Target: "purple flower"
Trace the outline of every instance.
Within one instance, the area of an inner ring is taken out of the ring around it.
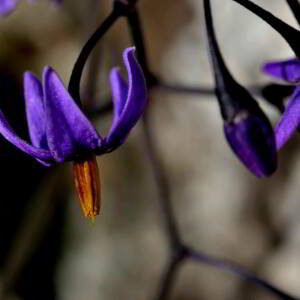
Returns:
[[[271,76],[288,82],[296,85],[295,89],[289,100],[284,112],[281,117],[276,127],[275,132],[277,150],[278,148],[279,150],[294,133],[300,125],[300,61],[298,58],[288,59],[288,60],[273,62],[265,63],[262,68],[263,72]]]
[[[112,125],[106,138],[102,138],[92,124],[80,109],[74,101],[63,84],[57,73],[51,67],[45,67],[43,74],[43,84],[30,72],[26,72],[24,76],[24,86],[26,110],[29,134],[31,140],[31,144],[20,138],[11,127],[2,112],[0,110],[0,132],[8,141],[46,166],[52,165],[56,162],[73,161],[81,161],[87,159],[91,154],[98,155],[109,152],[122,144],[129,133],[141,116],[147,103],[147,94],[145,81],[142,70],[134,55],[135,48],[126,48],[123,55],[125,65],[128,73],[128,85],[122,78],[118,68],[113,68],[110,74],[110,81],[112,88],[112,92],[114,107],[114,112]]]
[[[10,14],[14,11],[16,7],[19,2],[19,0],[0,0],[0,16],[6,16]],[[64,0],[52,0],[52,2],[56,3],[60,3]],[[33,2],[33,0],[28,0],[28,2]]]
[[[102,138],[97,131],[72,98],[56,72],[51,67],[45,67],[43,74],[43,85],[32,72],[26,72],[24,76],[24,89],[25,103],[29,134],[31,140],[31,144],[19,137],[10,126],[3,113],[0,110],[0,132],[7,140],[26,153],[30,155],[44,165],[48,166],[67,161],[73,161],[73,171],[77,194],[85,216],[93,219],[100,211],[101,190],[97,162],[95,156],[110,152],[120,146],[124,141],[141,116],[147,104],[147,92],[145,79],[141,68],[134,55],[135,47],[124,49],[123,58],[128,74],[128,84],[122,79],[119,68],[113,68],[110,74],[110,79],[114,109],[112,125],[106,137]]]

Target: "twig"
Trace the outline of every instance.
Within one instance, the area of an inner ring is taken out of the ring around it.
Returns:
[[[300,25],[300,7],[299,0],[286,0],[286,1],[288,4],[296,19],[299,25]]]
[[[267,290],[281,299],[288,300],[299,300],[300,298],[294,297],[284,292],[267,281],[257,276],[251,272],[235,263],[222,259],[210,256],[202,253],[191,248],[187,248],[188,254],[186,256],[196,262],[216,267],[219,269],[222,269],[238,275],[243,278],[253,282]]]
[[[80,99],[80,83],[84,67],[93,49],[94,49],[98,42],[117,20],[120,17],[124,15],[124,9],[125,5],[120,2],[116,1],[112,11],[110,14],[98,28],[83,47],[74,65],[70,79],[68,89],[69,92],[80,108],[82,105]]]
[[[165,175],[163,171],[158,158],[156,154],[149,124],[149,119],[147,113],[146,113],[143,119],[143,126],[145,138],[146,150],[148,158],[151,163],[153,170],[154,177],[158,188],[159,194],[160,203],[164,219],[166,223],[168,235],[172,251],[176,251],[177,247],[180,247],[180,236],[175,219],[171,203],[169,186]]]
[[[167,298],[170,293],[175,282],[175,281],[179,268],[186,258],[187,258],[185,250],[181,255],[175,256],[173,256],[169,262],[164,275],[161,281],[161,285],[157,295],[154,299],[158,300],[162,300],[167,299]]]
[[[186,86],[178,84],[171,84],[161,81],[159,81],[156,87],[168,91],[168,92],[181,93],[192,95],[211,96],[215,94],[215,90],[213,88],[209,87],[202,86],[200,87],[194,87]]]
[[[248,0],[233,0],[241,5],[253,13],[258,16],[268,24],[280,34],[286,41],[290,46],[297,56],[298,57],[300,57],[300,46],[298,42],[300,34],[300,32],[272,14],[271,13],[252,2]]]

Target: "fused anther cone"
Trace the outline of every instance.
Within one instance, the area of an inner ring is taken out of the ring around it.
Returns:
[[[89,159],[81,162],[73,162],[73,174],[75,182],[76,192],[77,196],[79,200],[85,217],[94,219],[100,213],[101,195],[100,177],[97,163],[95,155]]]

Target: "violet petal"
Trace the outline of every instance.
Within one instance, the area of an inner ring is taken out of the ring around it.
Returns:
[[[83,155],[91,153],[95,149],[101,146],[102,140],[101,138],[92,124],[83,113],[74,101],[64,86],[57,73],[51,67],[45,67],[43,76],[44,84],[44,92],[45,98],[44,103],[47,123],[46,126],[46,131],[48,146],[55,160],[59,162],[79,158]]]
[[[112,89],[113,112],[113,119],[111,128],[115,128],[116,127],[118,123],[127,99],[128,89],[127,83],[124,81],[120,73],[120,69],[118,68],[113,68],[110,73],[110,82]]]
[[[41,83],[32,72],[26,72],[24,75],[24,93],[26,112],[28,125],[29,135],[31,139],[33,146],[44,149],[48,149],[46,135],[46,118],[44,109],[43,98],[43,92]]]
[[[13,12],[17,5],[19,1],[17,0],[0,0],[0,16],[6,16]]]
[[[0,111],[0,132],[4,137],[6,139],[11,143],[24,152],[30,155],[42,163],[47,166],[52,165],[53,159],[51,154],[50,151],[44,149],[40,149],[30,145],[24,140],[17,136],[13,129],[11,127],[8,123],[2,111]]]
[[[300,60],[297,58],[292,58],[294,59],[290,59],[282,61],[265,63],[262,68],[263,72],[278,79],[284,80],[293,83],[299,82],[300,80]]]
[[[250,114],[247,112],[241,113],[235,117],[232,121],[224,124],[224,130],[226,138],[234,152],[249,170],[259,177],[269,176],[277,169],[277,160],[274,134],[270,123],[263,113]]]
[[[280,120],[276,126],[275,132],[276,140],[276,145],[277,149],[280,149],[287,141],[297,129],[297,128],[300,124],[300,86],[298,86],[295,90],[291,97],[285,110],[280,119]]]
[[[147,103],[147,91],[146,82],[141,68],[134,55],[135,47],[124,49],[123,58],[128,74],[128,86],[126,89],[126,84],[121,78],[117,70],[113,68],[110,78],[113,91],[113,95],[115,108],[113,124],[108,134],[106,142],[108,147],[115,147],[123,143],[126,137],[142,115]]]

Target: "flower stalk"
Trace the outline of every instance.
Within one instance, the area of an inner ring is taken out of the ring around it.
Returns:
[[[298,0],[286,0],[286,1],[294,15],[294,16],[296,19],[299,25],[300,25],[300,5]]]
[[[86,43],[82,49],[74,65],[70,79],[68,89],[69,92],[80,108],[83,108],[80,100],[80,83],[84,67],[92,51],[95,47],[99,41],[111,27],[118,19],[119,17],[124,16],[127,6],[123,3],[115,0],[112,12],[110,14],[98,28]]]
[[[248,0],[233,0],[241,5],[253,13],[258,16],[267,23],[281,35],[286,41],[294,52],[299,59],[300,57],[300,43],[299,45],[300,32],[286,23],[279,19],[269,12],[252,2]],[[292,1],[296,2],[299,0],[293,0]]]

